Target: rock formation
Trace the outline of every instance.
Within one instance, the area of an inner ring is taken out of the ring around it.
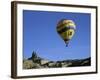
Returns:
[[[90,57],[85,59],[80,59],[70,60],[56,61],[50,61],[42,58],[38,56],[37,56],[36,52],[33,52],[32,55],[33,56],[27,59],[24,59],[23,62],[23,69],[30,69],[43,68],[52,68],[65,67],[74,67],[77,66],[75,67],[82,66],[90,66],[91,64],[91,58]]]

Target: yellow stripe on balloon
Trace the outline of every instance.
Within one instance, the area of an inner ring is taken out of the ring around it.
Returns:
[[[71,39],[73,36],[75,32],[73,29],[68,29],[70,30],[66,31],[67,33],[68,39]]]
[[[61,32],[61,37],[64,39],[71,39],[73,37],[74,33],[75,33],[73,29],[70,29],[66,31],[62,33]]]

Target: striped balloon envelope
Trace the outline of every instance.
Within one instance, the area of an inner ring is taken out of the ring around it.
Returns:
[[[69,42],[70,41],[75,33],[76,27],[76,26],[73,20],[72,20],[63,19],[59,21],[57,25],[57,30],[58,34],[59,34],[66,44],[67,47]]]

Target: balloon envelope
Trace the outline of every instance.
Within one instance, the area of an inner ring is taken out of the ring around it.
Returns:
[[[57,30],[58,34],[59,34],[66,44],[68,46],[69,41],[71,40],[75,32],[76,26],[74,22],[71,20],[63,19],[59,21],[57,25]]]

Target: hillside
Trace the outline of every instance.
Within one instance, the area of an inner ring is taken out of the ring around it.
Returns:
[[[32,54],[32,57],[28,58],[29,59],[24,59],[23,62],[23,69],[30,69],[43,68],[52,68],[65,67],[72,67],[85,66],[90,66],[91,64],[91,58],[90,57],[85,59],[80,59],[70,60],[56,61],[50,61],[42,58],[38,56],[37,55],[34,51]]]

